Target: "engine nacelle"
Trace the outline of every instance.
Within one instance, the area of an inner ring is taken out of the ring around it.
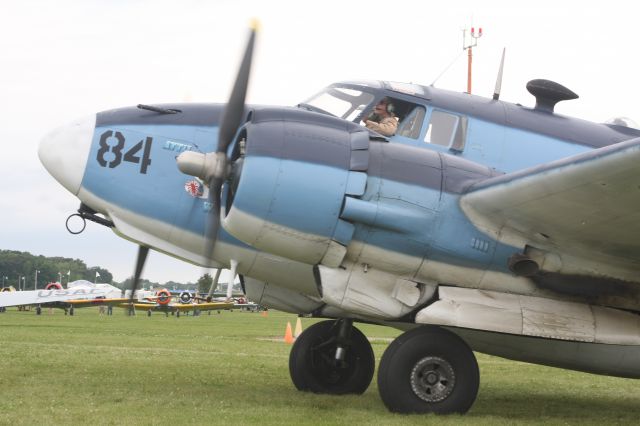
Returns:
[[[227,202],[227,214],[223,223],[226,230],[237,238],[261,250],[310,264],[321,263],[328,266],[338,266],[346,254],[346,247],[353,237],[354,225],[339,218],[346,195],[360,196],[364,193],[367,177],[365,172],[368,167],[370,133],[360,126],[329,116],[296,109],[262,109],[254,111],[251,121],[246,127],[246,153],[238,153],[242,148],[235,148],[234,178]]]
[[[225,229],[237,238],[262,251],[309,264],[339,267],[347,257],[351,261],[376,265],[380,269],[407,276],[415,275],[430,247],[449,250],[450,236],[435,229],[445,224],[467,234],[470,240],[477,233],[457,208],[457,196],[473,183],[494,175],[494,171],[463,159],[431,150],[400,144],[376,142],[368,130],[345,120],[299,110],[263,109],[255,111],[234,149],[231,176],[227,197],[227,215],[223,222]],[[441,206],[447,203],[452,206],[445,218],[438,217]],[[395,314],[403,309],[390,309]],[[391,259],[389,253],[397,253]]]

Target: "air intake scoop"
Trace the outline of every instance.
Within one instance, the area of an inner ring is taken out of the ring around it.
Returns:
[[[553,113],[556,102],[557,103],[564,100],[569,100],[578,98],[578,95],[569,89],[562,85],[552,81],[543,79],[536,79],[528,82],[526,86],[527,90],[536,98],[535,110],[551,113]]]

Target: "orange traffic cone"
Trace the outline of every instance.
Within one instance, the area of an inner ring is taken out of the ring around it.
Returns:
[[[292,344],[294,341],[294,339],[292,333],[291,323],[289,322],[287,322],[287,324],[284,338],[284,342],[288,344]]]
[[[297,319],[295,328],[293,336],[295,338],[299,337],[302,332],[302,329],[300,317],[297,318]]]

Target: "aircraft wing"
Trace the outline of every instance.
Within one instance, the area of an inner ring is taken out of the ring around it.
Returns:
[[[217,310],[224,310],[231,309],[235,306],[233,302],[206,302],[208,303],[190,304],[175,304],[171,306],[177,310],[184,311],[191,311],[197,309],[202,311]]]
[[[638,138],[518,172],[492,178],[474,185],[461,197],[460,206],[478,228],[503,236],[509,235],[528,244],[552,247],[563,253],[576,254],[583,258],[614,258],[621,266],[638,268],[640,256],[640,139]]]
[[[128,302],[130,298],[96,298],[92,299],[72,300],[67,300],[66,303],[75,307],[78,308],[94,306],[116,306],[120,304]]]
[[[109,289],[97,288],[73,288],[69,289],[41,290],[8,292],[0,292],[0,307],[42,304],[54,302],[65,302],[76,299],[94,299],[98,297],[102,297],[110,291]]]
[[[183,312],[188,311],[192,311],[196,309],[203,311],[212,310],[224,310],[233,308],[234,304],[225,302],[215,302],[196,304],[178,304],[162,305],[151,303],[138,302],[131,305],[137,310],[170,311],[179,311]],[[131,306],[129,303],[117,303],[117,307],[128,308]]]

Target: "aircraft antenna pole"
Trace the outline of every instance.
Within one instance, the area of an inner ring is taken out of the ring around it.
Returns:
[[[467,31],[463,29],[463,50],[468,50],[467,90],[467,93],[471,94],[472,88],[472,48],[477,46],[477,41],[483,34],[482,28],[479,28],[477,34],[473,26],[470,30],[469,40],[467,40]]]

